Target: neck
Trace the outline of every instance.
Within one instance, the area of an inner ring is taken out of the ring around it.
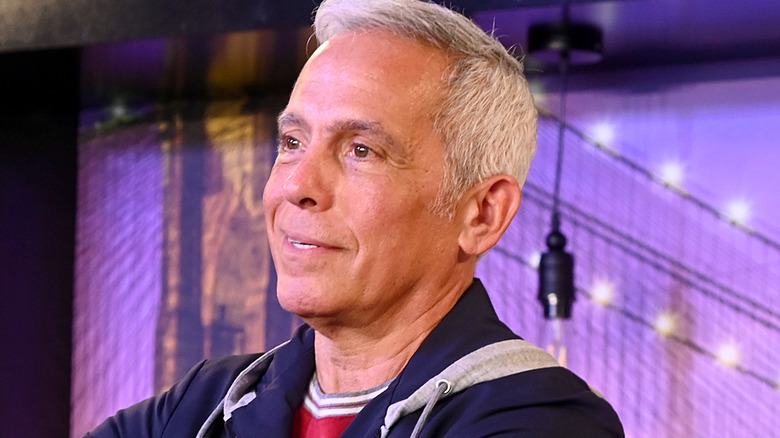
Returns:
[[[376,387],[396,377],[402,370],[425,339],[451,309],[472,281],[470,277],[438,290],[427,290],[418,296],[426,297],[425,302],[416,301],[402,307],[400,311],[387,311],[388,317],[375,321],[367,326],[339,326],[315,327],[315,356],[317,377],[322,390],[327,393],[353,392]]]

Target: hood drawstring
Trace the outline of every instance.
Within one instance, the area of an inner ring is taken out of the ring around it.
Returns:
[[[441,399],[441,397],[447,394],[451,391],[452,387],[451,383],[445,379],[441,379],[436,382],[436,389],[424,408],[409,438],[418,438],[427,419],[436,403]]]

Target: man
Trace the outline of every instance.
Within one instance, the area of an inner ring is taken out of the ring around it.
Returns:
[[[265,354],[202,362],[170,391],[117,414],[93,432],[94,437],[475,437],[594,437],[623,436],[616,413],[581,380],[556,364],[549,355],[517,338],[496,317],[481,283],[473,278],[478,258],[498,242],[519,208],[521,190],[535,147],[536,115],[521,65],[500,45],[465,18],[439,6],[414,0],[326,0],[316,12],[315,27],[321,46],[304,67],[279,122],[279,154],[263,195],[268,235],[278,275],[278,295],[281,305],[307,322],[289,342]]]

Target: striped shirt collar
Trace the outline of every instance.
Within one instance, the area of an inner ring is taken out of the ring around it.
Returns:
[[[307,394],[304,400],[304,404],[306,408],[315,418],[319,418],[335,416],[353,416],[358,414],[362,408],[374,398],[387,389],[392,380],[370,389],[355,392],[339,393],[324,393],[321,389],[316,376],[316,371],[310,382]]]

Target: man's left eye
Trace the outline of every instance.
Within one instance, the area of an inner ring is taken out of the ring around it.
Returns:
[[[364,145],[360,144],[356,144],[353,148],[353,152],[356,157],[361,158],[367,158],[371,153],[372,152],[370,148]]]

